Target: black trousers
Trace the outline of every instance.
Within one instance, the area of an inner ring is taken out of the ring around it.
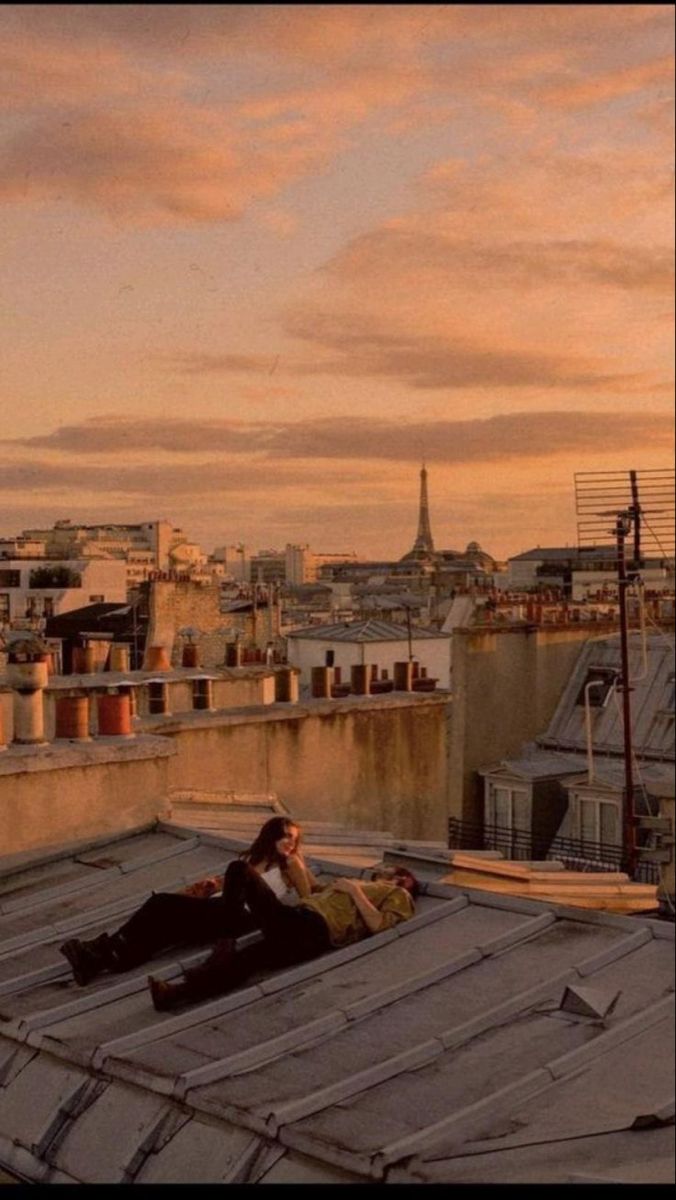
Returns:
[[[286,967],[310,960],[328,951],[331,945],[327,925],[320,915],[302,907],[292,907],[281,903],[253,868],[241,860],[230,864],[225,874],[223,896],[228,911],[233,914],[241,914],[246,903],[255,927],[263,932],[263,940],[238,950],[233,954],[217,946],[206,962],[187,972],[186,977],[201,994],[218,994],[238,986],[257,970]]]
[[[254,918],[239,900],[234,907],[225,896],[203,898],[171,893],[156,893],[147,900],[112,937],[115,948],[121,955],[121,965],[125,969],[146,961],[154,955],[171,947],[212,943],[227,936],[238,936],[258,927]],[[273,893],[254,871],[260,885],[274,898]]]

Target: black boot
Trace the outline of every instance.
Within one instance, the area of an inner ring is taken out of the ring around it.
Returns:
[[[231,989],[237,982],[233,974],[233,966],[237,958],[234,938],[222,938],[217,944],[209,957],[201,964],[184,972],[184,979],[176,984],[149,976],[148,981],[154,1006],[157,1011],[169,1011],[181,1006],[217,996]]]
[[[152,976],[148,976],[148,984],[150,989],[153,1005],[156,1011],[160,1012],[171,1011],[200,998],[194,994],[193,990],[186,980],[173,984],[167,981],[158,979]]]
[[[86,941],[82,941],[76,938],[68,940],[61,945],[59,950],[70,963],[75,981],[80,986],[85,986],[103,971],[111,969],[110,940],[108,935],[104,933],[97,938]]]
[[[151,954],[144,946],[140,946],[129,940],[122,934],[118,932],[109,936],[105,950],[107,970],[117,973],[128,971],[147,961]]]

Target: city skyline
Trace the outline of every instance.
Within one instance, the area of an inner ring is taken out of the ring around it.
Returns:
[[[4,537],[69,516],[74,522],[172,520],[206,548],[237,541],[255,548],[307,541],[317,552],[356,550],[362,557],[400,558],[416,535],[420,463],[428,467],[430,516],[436,546],[462,549],[472,539],[500,560],[532,546],[575,544],[575,472],[666,466],[673,454],[673,8],[665,5],[299,5],[104,5],[4,5],[0,21],[8,87],[0,104],[5,314],[0,339],[4,368],[0,493]]]

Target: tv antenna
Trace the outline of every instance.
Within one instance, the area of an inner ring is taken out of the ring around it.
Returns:
[[[674,563],[675,536],[674,469],[656,469],[575,473],[576,510],[578,519],[578,546],[581,554],[617,567],[621,649],[621,672],[619,688],[622,694],[625,782],[623,806],[623,842],[628,872],[633,877],[637,865],[636,826],[632,757],[630,682],[628,656],[627,589],[640,574],[648,559],[665,567]]]

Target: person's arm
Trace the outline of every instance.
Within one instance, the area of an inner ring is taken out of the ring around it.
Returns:
[[[391,924],[379,910],[373,905],[364,892],[361,883],[355,879],[340,877],[333,882],[332,886],[337,891],[345,893],[350,896],[357,908],[370,934],[378,933]]]
[[[290,882],[300,898],[305,899],[313,893],[323,890],[321,885],[315,877],[300,855],[295,854],[286,859],[286,873]]]

